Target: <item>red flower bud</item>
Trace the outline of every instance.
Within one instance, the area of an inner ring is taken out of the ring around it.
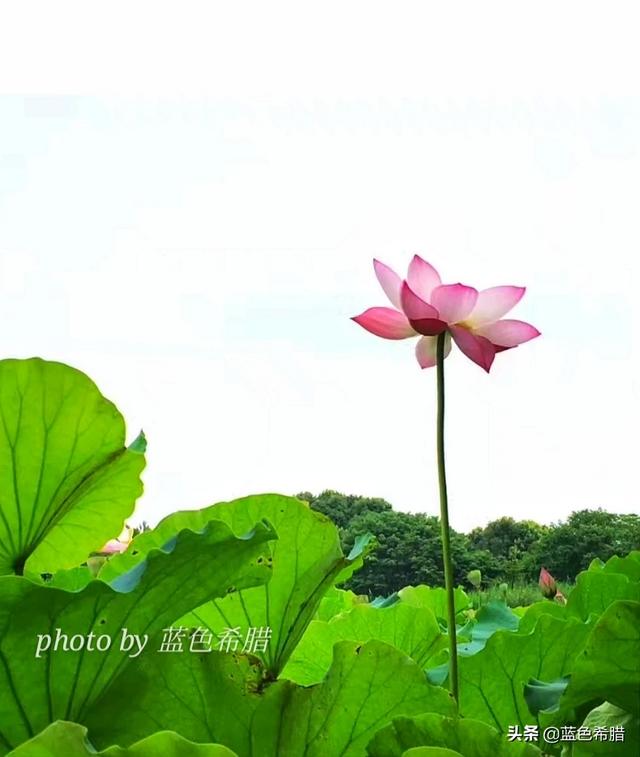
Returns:
[[[543,567],[540,569],[539,582],[539,586],[545,598],[552,599],[556,596],[557,590],[556,582],[552,575]]]

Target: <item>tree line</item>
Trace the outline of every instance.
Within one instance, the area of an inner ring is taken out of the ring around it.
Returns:
[[[559,580],[569,582],[595,558],[605,560],[615,554],[622,555],[640,547],[640,517],[635,514],[613,514],[600,509],[586,509],[573,512],[566,520],[544,526],[531,520],[518,520],[505,516],[464,534],[451,529],[451,541],[456,583],[468,586],[467,575],[471,570],[480,570],[484,585],[503,582],[512,584],[536,581],[542,565]],[[343,550],[348,554],[358,535],[369,532],[376,537],[378,545],[348,583],[348,588],[359,594],[374,596],[387,595],[407,585],[425,584],[433,586],[443,585],[443,574],[439,517],[423,513],[406,513],[393,510],[392,505],[383,499],[343,494],[329,489],[316,496],[304,491],[295,496],[308,502],[311,507],[329,517],[339,529]]]

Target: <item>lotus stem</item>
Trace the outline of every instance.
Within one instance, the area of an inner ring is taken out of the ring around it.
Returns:
[[[445,463],[444,434],[445,399],[444,366],[444,356],[446,331],[437,336],[436,352],[437,382],[437,456],[442,544],[446,596],[447,600],[447,627],[449,643],[449,689],[457,704],[459,696],[457,648],[455,612],[453,565],[452,564],[447,491]]]

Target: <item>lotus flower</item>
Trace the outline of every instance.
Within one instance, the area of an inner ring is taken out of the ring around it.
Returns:
[[[539,580],[539,586],[545,598],[552,599],[557,595],[558,591],[555,579],[553,577],[543,566],[540,571]]]
[[[98,554],[106,556],[123,552],[127,549],[133,537],[133,533],[131,528],[126,525],[118,538],[109,540],[98,552]]]
[[[503,318],[522,298],[526,288],[515,286],[498,286],[479,291],[472,287],[461,284],[442,284],[440,276],[434,267],[416,254],[410,262],[406,280],[402,280],[392,269],[378,260],[374,260],[374,272],[393,307],[373,307],[352,319],[378,337],[395,340],[419,336],[416,348],[416,356],[421,368],[435,367],[437,335],[446,332],[445,358],[451,350],[451,337],[466,356],[488,372],[497,353],[517,346],[538,336],[540,332],[535,327],[523,321]]]
[[[445,379],[444,360],[450,352],[452,338],[464,354],[488,372],[497,353],[517,346],[539,335],[537,328],[521,321],[502,318],[522,299],[524,287],[500,286],[480,291],[460,283],[444,285],[436,269],[416,254],[410,263],[406,280],[402,280],[392,269],[377,260],[373,261],[376,276],[393,307],[374,307],[353,318],[362,327],[380,337],[393,340],[417,337],[416,354],[420,367],[425,368],[436,366],[436,451],[438,474],[442,548],[447,610],[447,632],[449,650],[448,675],[450,692],[455,701],[459,701],[458,663],[453,561],[452,563],[445,458]],[[545,593],[551,576],[542,568],[539,584]],[[471,571],[468,576],[470,582],[481,581],[480,571]],[[554,581],[552,597],[557,595]]]

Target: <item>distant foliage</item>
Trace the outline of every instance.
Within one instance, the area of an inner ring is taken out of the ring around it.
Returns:
[[[326,491],[315,497],[307,492],[296,496],[309,502],[310,506],[331,518],[339,528],[343,549],[347,554],[360,534],[370,532],[377,538],[378,546],[368,557],[363,567],[349,581],[348,588],[358,594],[367,594],[371,596],[388,595],[409,584],[440,585],[443,572],[439,519],[435,516],[394,511],[389,503],[382,499],[343,495],[334,491]],[[480,569],[483,574],[491,576],[491,554],[480,549],[471,554],[467,537],[452,530],[452,550],[455,568],[455,580],[460,584],[467,584],[466,576],[471,569]]]
[[[547,526],[528,520],[518,521],[510,517],[501,517],[465,535],[452,530],[452,547],[457,583],[470,587],[469,572],[476,570],[481,572],[483,584],[496,586],[502,582],[517,587],[537,580],[540,567],[545,566],[559,581],[572,582],[580,571],[585,570],[596,556],[605,560],[615,554],[622,555],[640,547],[640,517],[636,515],[618,515],[598,509],[573,512],[566,521]],[[339,527],[343,549],[348,552],[359,534],[371,532],[378,540],[378,547],[369,557],[364,566],[349,582],[348,587],[354,592],[371,596],[391,594],[406,585],[424,583],[433,586],[442,584],[442,565],[439,519],[433,515],[397,512],[383,499],[346,495],[328,489],[316,497],[308,492],[296,495],[327,516]]]
[[[530,520],[518,521],[506,516],[491,522],[483,528],[474,528],[469,535],[470,549],[475,550],[481,550],[489,552],[492,557],[491,571],[494,578],[511,583],[525,581],[530,578],[536,573],[535,566],[529,565],[529,554],[531,549],[543,536],[549,529]]]
[[[543,565],[558,579],[564,581],[573,580],[577,573],[588,568],[591,561],[598,557],[605,561],[614,555],[622,556],[640,547],[640,516],[633,514],[614,514],[606,512],[601,509],[593,510],[586,509],[572,513],[566,522],[559,522],[546,530],[539,540],[532,545],[528,563],[529,573],[534,575],[536,567]]]
[[[328,516],[340,528],[347,528],[353,519],[360,515],[368,513],[383,513],[392,511],[392,505],[383,499],[379,498],[372,498],[353,495],[345,495],[332,490],[325,490],[317,497],[308,492],[303,492],[296,495],[298,499],[309,502],[312,508]]]

